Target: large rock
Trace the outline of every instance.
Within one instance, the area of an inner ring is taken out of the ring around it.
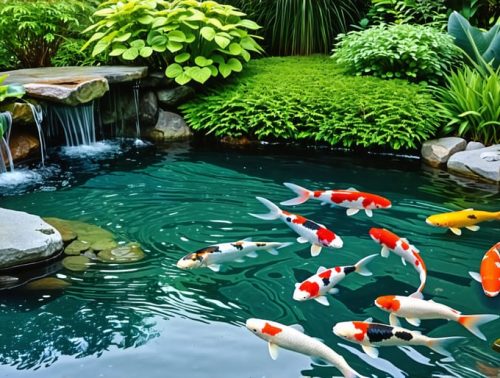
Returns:
[[[154,126],[157,122],[158,118],[158,114],[159,108],[158,99],[155,92],[151,90],[147,90],[140,94],[139,108],[140,110],[140,125],[144,127],[149,127]]]
[[[467,143],[464,139],[455,137],[447,137],[434,140],[431,140],[424,142],[421,151],[423,161],[431,166],[436,167],[446,163],[451,155],[457,152],[462,151],[466,148]]]
[[[193,88],[186,86],[176,86],[178,87],[167,89],[162,89],[157,91],[157,95],[161,106],[168,108],[170,107],[174,107],[185,101],[192,96],[195,92]]]
[[[27,133],[17,133],[12,135],[10,139],[9,144],[14,162],[22,160],[25,160],[32,155],[40,153],[40,142],[37,136]]]
[[[175,113],[165,111],[160,109],[159,114],[158,121],[154,128],[149,130],[148,135],[151,139],[158,141],[169,141],[174,140],[185,139],[191,136],[192,132],[185,122],[183,118],[179,115]]]
[[[471,142],[468,142],[465,150],[467,151],[472,150],[476,150],[478,149],[485,148],[485,145],[482,143],[473,141],[469,141]]]
[[[24,102],[12,102],[14,103],[7,104],[0,107],[0,110],[7,111],[11,112],[13,124],[30,124],[35,123],[32,110],[28,103]]]
[[[23,212],[0,208],[0,268],[5,268],[27,263],[44,260],[52,255],[62,249],[63,245],[62,239],[60,234],[55,228],[43,221],[40,217]]]
[[[493,182],[500,183],[500,143],[489,147],[480,149],[460,152],[453,155],[448,161],[447,166],[449,171],[458,174],[471,177],[479,178]]]

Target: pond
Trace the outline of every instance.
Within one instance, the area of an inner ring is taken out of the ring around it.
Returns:
[[[468,314],[499,313],[499,298],[487,298],[468,272],[478,271],[482,257],[500,236],[500,222],[484,222],[478,232],[465,231],[460,238],[445,229],[429,227],[424,219],[431,214],[465,208],[499,211],[500,201],[496,187],[461,185],[444,172],[423,169],[417,160],[386,157],[344,155],[320,150],[309,150],[268,146],[245,150],[178,143],[165,147],[117,147],[99,158],[71,154],[63,160],[53,159],[44,177],[30,186],[1,189],[0,206],[39,215],[91,222],[113,232],[120,241],[141,243],[147,258],[128,264],[97,264],[82,273],[62,269],[52,274],[71,283],[63,292],[13,290],[0,292],[0,372],[2,377],[133,377],[328,377],[340,375],[335,368],[317,365],[307,357],[283,349],[275,362],[269,356],[266,343],[245,329],[245,319],[256,317],[288,324],[301,324],[308,335],[318,337],[344,357],[354,369],[367,376],[420,377],[440,376],[471,377],[498,376],[500,357],[490,346],[500,336],[498,320],[480,327],[488,341],[481,341],[455,322],[424,320],[418,330],[435,337],[465,336],[449,348],[454,360],[447,359],[422,346],[404,351],[394,347],[380,348],[380,358],[376,360],[363,355],[359,346],[342,340],[332,333],[332,326],[338,322],[370,318],[388,324],[388,314],[373,305],[375,297],[389,294],[410,295],[419,285],[418,273],[391,254],[387,260],[377,256],[370,265],[373,276],[350,275],[338,285],[339,293],[329,297],[329,308],[314,301],[298,302],[292,299],[294,284],[317,272],[319,266],[352,265],[366,255],[381,252],[367,232],[372,227],[385,227],[408,239],[419,249],[429,271],[424,296]],[[292,182],[312,189],[353,187],[392,199],[393,208],[376,210],[372,219],[361,213],[348,218],[344,209],[327,207],[313,201],[287,209],[328,226],[344,239],[342,249],[324,249],[318,257],[311,257],[308,244],[295,243],[274,256],[264,251],[256,258],[230,264],[218,274],[209,269],[179,270],[175,264],[183,255],[211,244],[234,241],[252,236],[254,240],[294,242],[297,235],[278,220],[264,222],[247,214],[268,212],[254,197],[261,196],[278,203],[295,195],[281,183]],[[416,328],[403,321],[405,328]]]

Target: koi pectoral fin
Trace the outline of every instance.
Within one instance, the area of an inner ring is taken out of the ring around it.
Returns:
[[[270,343],[269,341],[268,346],[269,353],[272,359],[275,360],[278,358],[279,354],[279,349],[278,345],[271,342]]]
[[[398,318],[394,313],[390,313],[389,318],[389,322],[391,326],[396,327],[400,327],[401,325]]]
[[[352,216],[358,213],[359,211],[359,209],[351,208],[347,209],[346,212],[347,216]]]
[[[320,296],[313,299],[315,300],[319,303],[325,306],[329,306],[329,303],[326,297],[322,296]]]
[[[378,349],[372,346],[364,345],[362,345],[362,348],[365,353],[369,356],[373,358],[378,358],[379,353]]]
[[[479,230],[480,228],[480,227],[476,225],[471,225],[473,226],[467,226],[466,228],[471,231],[475,231],[474,232]]]
[[[381,256],[388,259],[389,255],[390,250],[385,246],[383,246],[381,250]]]
[[[296,239],[298,243],[303,244],[308,242],[308,240],[304,237],[301,236]]]
[[[311,247],[311,256],[313,256],[314,257],[319,255],[322,249],[322,247],[320,245],[316,244],[312,244]]]
[[[368,217],[372,217],[373,215],[373,211],[370,209],[365,209],[365,212]]]
[[[207,266],[209,267],[208,268],[215,272],[219,272],[221,267],[221,265],[219,264],[211,264]]]
[[[462,233],[461,229],[453,227],[448,228],[452,231],[455,235],[460,236]]]
[[[479,273],[470,271],[469,274],[473,279],[480,283],[482,282],[482,279]]]
[[[420,319],[416,318],[406,318],[406,321],[410,324],[414,326],[419,327],[421,323]]]

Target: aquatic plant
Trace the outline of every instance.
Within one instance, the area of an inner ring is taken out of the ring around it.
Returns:
[[[460,62],[461,51],[454,45],[452,37],[431,27],[416,25],[388,25],[382,24],[365,30],[339,35],[338,42],[335,47],[333,57],[337,63],[344,66],[348,72],[358,75],[372,75],[384,78],[402,78],[417,81],[423,80],[434,83],[443,79],[445,73]]]
[[[249,32],[260,28],[255,22],[242,18],[245,14],[228,5],[221,5],[213,1],[176,0],[172,1],[118,0],[111,0],[101,4],[94,16],[102,18],[85,31],[95,31],[83,48],[93,45],[92,56],[107,52],[126,61],[142,61],[154,66],[166,69],[166,76],[173,79],[182,86],[193,80],[203,84],[211,77],[221,76],[226,79],[232,72],[240,72],[243,68],[242,63],[248,62],[251,58],[250,52],[262,52],[261,48]]]
[[[442,133],[457,135],[469,138],[476,141],[480,141],[487,145],[500,142],[500,66],[496,70],[485,65],[481,68],[477,69],[466,66],[452,73],[446,78],[447,86],[435,88],[439,101],[439,109],[444,118],[449,121],[442,129]]]
[[[339,33],[344,33],[348,31],[351,24],[356,23],[361,17],[364,8],[357,0],[231,0],[225,2],[237,6],[263,26],[264,43],[267,45],[266,51],[272,55],[309,55],[315,53],[322,53],[327,54],[330,50],[335,37]]]
[[[244,136],[260,139],[302,140],[315,141],[347,147],[361,146],[393,149],[416,148],[420,142],[433,136],[438,127],[440,119],[435,110],[436,103],[424,87],[401,80],[384,80],[373,77],[358,77],[346,76],[334,62],[326,57],[262,58],[250,63],[247,70],[221,89],[217,87],[210,89],[192,101],[181,106],[186,120],[193,129],[221,136],[239,137]]]

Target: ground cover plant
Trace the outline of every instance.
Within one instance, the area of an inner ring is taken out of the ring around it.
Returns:
[[[339,41],[335,47],[333,58],[350,73],[358,75],[372,75],[384,78],[391,78],[395,77],[418,81],[439,82],[450,69],[461,61],[461,50],[454,45],[453,39],[450,35],[430,27],[418,25],[388,25],[382,24],[365,30],[339,35]]]
[[[92,45],[92,57],[104,53],[118,57],[127,62],[145,63],[153,67],[166,69],[166,76],[173,79],[182,86],[192,80],[203,84],[211,77],[221,76],[225,78],[233,72],[241,72],[244,63],[251,59],[250,52],[260,52],[261,48],[250,33],[260,27],[254,22],[244,18],[245,14],[230,6],[211,1],[176,0],[172,1],[120,0],[110,0],[102,4],[94,15],[100,20],[86,30],[94,32],[85,47]]]
[[[393,149],[408,149],[417,148],[421,142],[433,136],[438,128],[440,119],[436,112],[436,103],[424,87],[401,80],[385,80],[373,77],[355,77],[344,75],[341,70],[332,60],[322,56],[311,57],[265,58],[250,62],[246,71],[222,87],[210,88],[194,100],[181,106],[186,120],[193,129],[218,136],[229,136],[233,137],[248,136],[252,138],[272,140],[278,139],[316,141],[332,145],[348,147],[360,146]]]

